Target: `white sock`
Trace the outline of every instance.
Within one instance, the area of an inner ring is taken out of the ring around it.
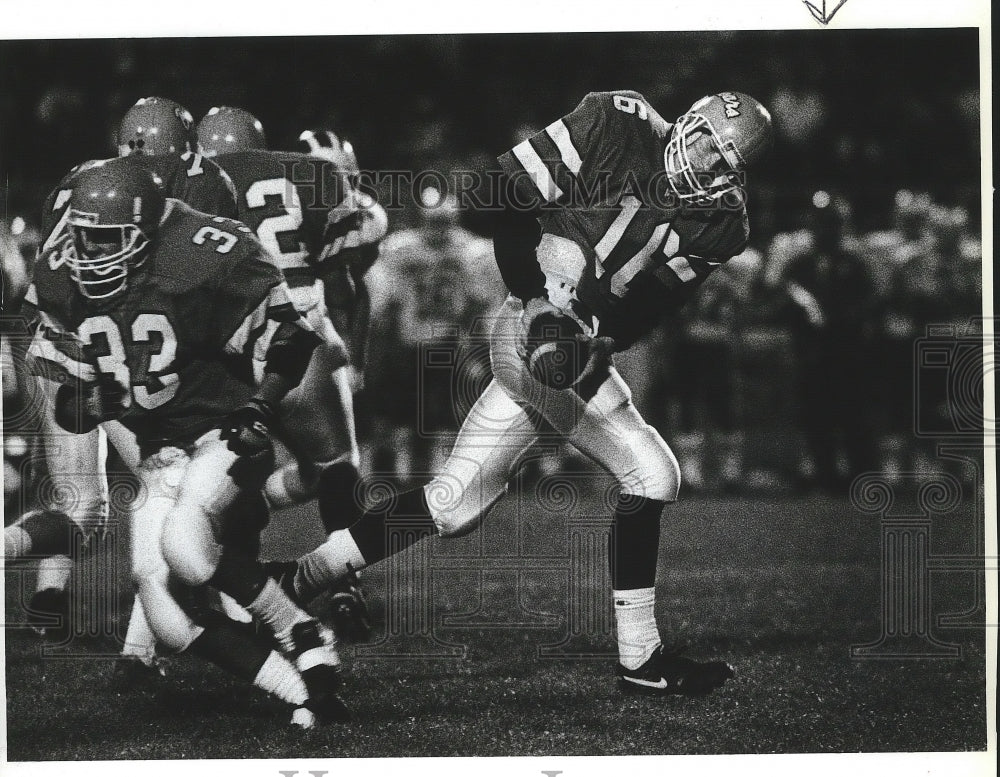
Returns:
[[[36,590],[40,591],[51,588],[63,590],[67,587],[74,563],[68,556],[56,555],[43,559],[39,562],[36,586]]]
[[[284,701],[296,705],[303,705],[308,699],[308,694],[304,681],[292,664],[277,652],[272,651],[263,664],[254,680],[254,684]]]
[[[649,659],[661,642],[654,614],[655,595],[654,587],[629,590],[613,590],[620,663],[628,669],[637,669]]]
[[[133,603],[129,622],[122,651],[122,656],[136,656],[147,662],[151,662],[155,654],[156,639],[149,624],[140,600],[137,596]]]
[[[295,580],[296,589],[300,595],[310,598],[339,580],[348,574],[348,564],[357,571],[366,566],[366,562],[349,530],[343,529],[331,533],[326,541],[314,550],[299,559],[299,567]]]
[[[268,579],[263,588],[256,599],[245,608],[270,627],[276,635],[290,631],[293,625],[310,619],[308,615],[301,610],[291,601],[274,580]]]
[[[251,623],[253,619],[251,614],[247,610],[241,606],[230,596],[220,591],[218,592],[219,602],[223,612],[227,617],[234,621],[242,623]]]

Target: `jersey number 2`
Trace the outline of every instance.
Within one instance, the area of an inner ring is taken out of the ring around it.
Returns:
[[[295,186],[283,177],[257,181],[248,188],[245,195],[248,208],[261,208],[266,206],[266,197],[271,196],[279,196],[284,214],[264,218],[256,229],[257,237],[274,258],[280,269],[284,270],[304,266],[308,253],[300,240],[295,240],[292,248],[283,249],[279,240],[279,233],[296,232],[302,225],[301,203]]]
[[[177,344],[175,333],[167,317],[158,313],[141,313],[132,322],[130,336],[131,343],[137,345],[159,343],[155,350],[151,350],[147,367],[132,374],[126,360],[126,351],[121,331],[117,323],[109,316],[103,315],[85,319],[77,331],[83,343],[95,349],[96,362],[98,370],[115,378],[118,383],[130,387],[135,401],[142,408],[152,410],[166,403],[175,396],[179,385],[179,375],[175,372],[164,373],[171,367],[176,356]],[[162,387],[155,390],[150,389],[154,381]]]

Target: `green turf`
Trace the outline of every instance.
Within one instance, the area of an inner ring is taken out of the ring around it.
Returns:
[[[364,579],[380,623],[388,616],[393,634],[380,630],[366,657],[344,650],[351,669],[346,696],[356,717],[350,725],[300,732],[289,727],[286,707],[191,657],[174,658],[170,679],[151,691],[117,686],[107,659],[40,659],[37,640],[19,628],[7,631],[8,748],[10,760],[353,756],[679,754],[978,750],[986,747],[985,655],[982,631],[931,626],[934,636],[962,648],[958,659],[852,659],[849,647],[877,639],[881,622],[879,521],[835,500],[689,499],[669,509],[663,529],[657,607],[662,630],[698,656],[723,656],[736,666],[737,678],[712,696],[688,699],[622,696],[614,686],[612,658],[559,659],[539,656],[540,646],[559,643],[566,634],[568,600],[600,591],[596,600],[607,603],[602,569],[580,593],[569,587],[567,564],[568,515],[539,509],[530,494],[524,499],[506,498],[481,534],[450,543],[434,540],[428,554],[407,552],[408,564],[431,562],[429,610],[406,610],[413,581],[395,567],[389,574],[404,590],[386,606],[386,569],[369,569]],[[265,549],[275,557],[292,556],[319,537],[310,509],[298,509],[277,517],[267,531]],[[973,511],[967,504],[933,521],[930,552],[937,555],[971,552]],[[965,610],[974,602],[974,576],[961,571],[931,574],[933,616]],[[576,645],[600,654],[613,649],[602,610]],[[7,621],[20,621],[20,575],[7,570]],[[573,515],[603,514],[596,485],[574,508]],[[372,654],[428,651],[461,651],[453,658],[389,658]],[[467,626],[444,620],[464,615]]]

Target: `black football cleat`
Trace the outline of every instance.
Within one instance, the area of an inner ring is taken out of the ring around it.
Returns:
[[[147,658],[137,655],[123,655],[118,656],[114,662],[112,684],[123,689],[136,690],[153,690],[161,685],[167,676],[168,661],[155,655]]]
[[[332,632],[314,619],[295,624],[289,631],[278,636],[286,653],[304,680],[309,698],[304,706],[314,713],[321,722],[343,722],[350,719],[350,712],[337,693],[343,683],[340,659],[336,649],[336,641]]]
[[[698,696],[705,695],[720,687],[735,675],[733,668],[725,661],[698,662],[681,655],[681,650],[667,651],[661,644],[650,658],[636,670],[629,670],[619,663],[617,667],[620,688],[625,692],[655,695],[677,695]]]
[[[330,603],[333,626],[338,638],[345,642],[352,643],[366,642],[372,635],[372,622],[366,599],[360,585],[358,574],[350,567],[348,575],[336,586],[331,591]]]
[[[69,641],[72,630],[68,591],[56,588],[47,588],[35,592],[30,599],[26,612],[27,622],[34,632],[44,639],[61,644]]]

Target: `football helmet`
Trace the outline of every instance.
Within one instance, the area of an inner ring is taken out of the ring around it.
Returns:
[[[741,187],[740,173],[762,157],[772,143],[772,125],[770,113],[754,98],[740,92],[722,92],[699,99],[674,125],[664,155],[664,160],[669,182],[676,195],[684,202],[690,204],[710,204]]]
[[[117,136],[118,156],[181,154],[193,149],[195,142],[193,117],[188,110],[173,100],[153,96],[141,98],[127,111],[120,124]]]
[[[235,152],[267,149],[265,135],[261,122],[249,112],[239,108],[226,106],[217,106],[211,108],[197,125],[197,138],[201,152],[205,157],[213,157],[219,154]]]
[[[299,136],[300,150],[308,154],[333,161],[350,176],[357,176],[359,172],[359,164],[352,143],[346,140],[342,141],[332,130],[326,129],[304,130]]]
[[[83,171],[75,181],[67,215],[67,223],[73,248],[63,254],[82,295],[90,299],[106,299],[122,292],[126,287],[129,271],[141,265],[156,234],[166,206],[166,199],[158,179],[143,166],[131,163],[126,157],[111,160]]]

